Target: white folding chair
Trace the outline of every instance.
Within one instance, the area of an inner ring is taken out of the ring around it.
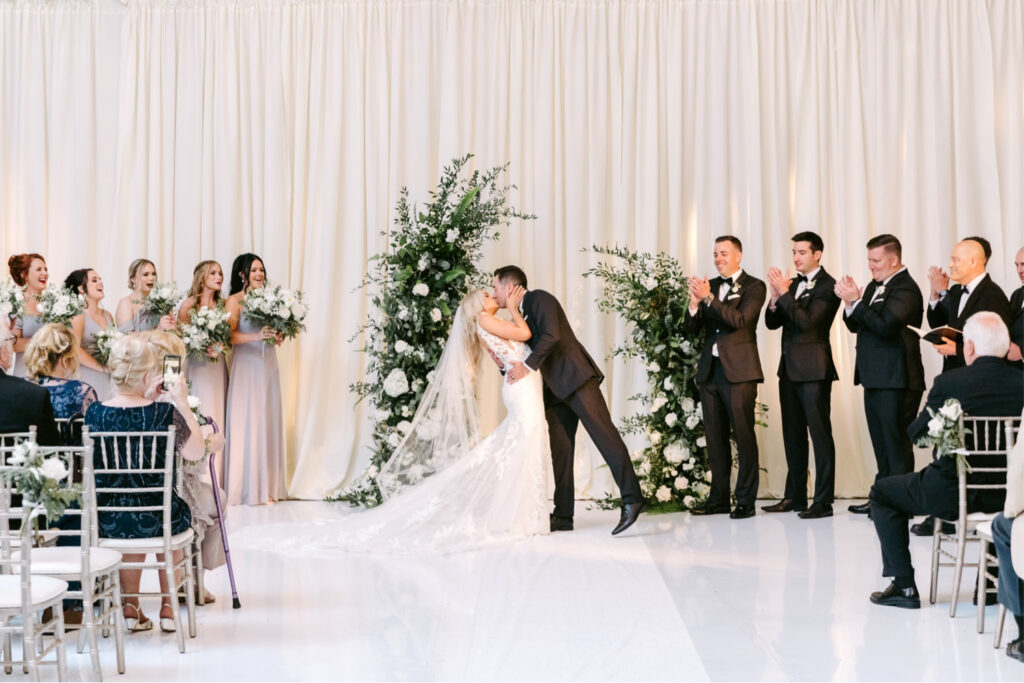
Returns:
[[[950,616],[955,618],[964,567],[980,567],[981,561],[969,563],[965,561],[966,545],[980,540],[973,533],[978,524],[993,519],[997,513],[967,512],[967,491],[1006,490],[1006,457],[1013,443],[1013,434],[1020,421],[1020,417],[973,417],[965,415],[961,418],[966,440],[966,456],[970,472],[958,464],[958,517],[954,520],[940,520],[953,523],[955,528],[953,533],[942,533],[939,517],[934,526],[929,600],[933,605],[936,601],[939,571],[941,567],[951,567],[955,570],[951,598]],[[978,594],[979,609],[984,609],[984,594]],[[953,544],[952,552],[943,547],[944,544]]]
[[[79,635],[78,652],[82,653],[84,639],[88,642],[95,680],[103,680],[96,631],[99,624],[104,624],[104,631],[108,630],[108,622],[113,623],[118,673],[124,673],[124,629],[119,574],[121,555],[117,550],[100,547],[94,512],[96,504],[93,470],[93,444],[86,428],[83,432],[83,445],[78,447],[65,446],[54,449],[69,463],[69,471],[80,476],[82,487],[82,505],[77,508],[68,508],[65,513],[65,519],[78,518],[78,529],[50,527],[47,531],[57,537],[73,537],[78,539],[78,547],[68,546],[39,548],[33,551],[33,570],[35,574],[81,583],[80,589],[68,592],[68,598],[81,598],[83,605],[82,624]],[[96,615],[96,605],[101,608]]]
[[[39,667],[50,652],[56,652],[57,679],[62,682],[66,677],[66,660],[62,603],[68,588],[66,581],[50,577],[32,575],[32,539],[35,519],[41,512],[37,506],[11,506],[12,489],[1,473],[15,469],[6,462],[14,450],[14,446],[0,446],[0,520],[0,628],[5,672],[11,673],[14,664],[20,664],[33,681],[39,681]],[[20,634],[22,638],[22,660],[13,661],[13,634]],[[20,526],[15,530],[11,529],[10,519],[19,520]],[[42,618],[48,608],[52,616],[47,619]],[[47,634],[53,634],[48,645],[44,642]]]
[[[93,440],[95,491],[97,497],[96,514],[138,512],[160,512],[162,521],[162,534],[151,538],[118,539],[99,537],[99,547],[117,550],[123,554],[163,554],[164,561],[122,562],[122,569],[155,569],[164,572],[169,589],[167,593],[159,592],[122,593],[122,597],[138,597],[158,595],[166,597],[172,606],[179,651],[185,653],[185,643],[177,601],[180,587],[185,586],[189,636],[196,637],[195,602],[195,581],[192,546],[194,531],[190,528],[178,534],[172,534],[171,503],[175,476],[175,429],[172,425],[167,431],[127,432],[90,432],[89,437]],[[122,494],[149,494],[161,502],[151,504],[119,505],[116,497]],[[182,550],[182,559],[175,564],[173,552]],[[180,568],[181,579],[176,578]]]
[[[0,433],[0,448],[14,447],[21,443],[26,441],[31,442],[36,442],[37,427],[32,424],[27,431],[19,432],[14,432]]]

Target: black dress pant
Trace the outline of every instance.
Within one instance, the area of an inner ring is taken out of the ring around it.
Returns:
[[[561,518],[572,519],[574,511],[574,478],[573,474],[576,430],[581,422],[610,469],[613,478],[620,491],[623,503],[640,502],[643,498],[635,471],[629,456],[628,450],[612,420],[597,379],[593,377],[564,399],[560,400],[549,392],[545,392],[546,402],[546,411],[555,482],[554,515]]]
[[[893,389],[872,389],[864,388],[864,404],[868,427],[878,470],[875,481],[891,475],[910,473],[914,470],[913,446],[907,432],[909,426],[917,416],[923,392],[919,390]]]
[[[835,449],[830,416],[832,381],[793,382],[784,374],[779,383],[784,443],[788,469],[784,497],[793,500],[799,507],[807,503],[808,462],[809,458],[808,433],[814,450],[815,478],[814,503],[832,504],[834,499],[835,459]]]
[[[733,434],[737,445],[739,470],[735,493],[737,505],[753,506],[756,499],[759,483],[758,450],[754,428],[757,382],[730,383],[726,377],[720,362],[716,357],[712,362],[712,369],[710,379],[701,385],[700,392],[712,480],[708,502],[709,506],[726,506],[730,504],[730,481],[732,466],[732,453],[730,441],[730,430]]]

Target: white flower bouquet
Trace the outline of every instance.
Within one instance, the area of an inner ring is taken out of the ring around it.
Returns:
[[[270,327],[287,339],[293,338],[306,329],[304,322],[310,309],[303,303],[302,291],[286,289],[278,285],[272,285],[268,282],[264,287],[250,289],[244,299],[244,315],[247,320],[260,327]],[[276,340],[272,338],[265,341],[269,344],[274,344]]]
[[[954,457],[959,468],[969,471],[970,468],[966,461],[965,437],[966,431],[962,421],[963,411],[958,399],[950,398],[936,411],[928,407],[929,414],[933,417],[929,420],[927,433],[918,440],[916,445],[922,447],[934,447],[937,457]]]
[[[190,313],[190,322],[182,325],[182,337],[186,347],[187,353],[190,358],[216,362],[223,356],[227,356],[230,352],[231,344],[231,328],[229,322],[230,315],[222,303],[215,308],[203,307],[199,309],[193,309]]]
[[[153,287],[147,297],[141,300],[142,312],[147,313],[157,318],[161,318],[171,314],[184,297],[174,281],[167,282],[157,282]]]
[[[57,284],[48,284],[44,290],[38,297],[38,309],[45,323],[55,323],[68,326],[71,320],[83,312],[86,306],[85,298],[81,295],[70,291]]]
[[[23,317],[24,312],[24,296],[22,288],[9,278],[4,281],[0,282],[0,321]]]
[[[114,342],[125,335],[117,327],[109,327],[99,331],[94,337],[95,343],[95,349],[92,353],[93,357],[103,366],[106,367],[109,359],[110,350]]]
[[[12,467],[3,472],[4,479],[22,494],[25,501],[44,507],[48,519],[55,520],[60,517],[71,503],[81,501],[81,488],[80,484],[60,483],[68,477],[69,471],[67,464],[52,448],[45,449],[32,442],[23,442],[17,446],[7,462]]]

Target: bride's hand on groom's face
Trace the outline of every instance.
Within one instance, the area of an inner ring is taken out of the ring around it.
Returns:
[[[507,307],[509,310],[518,309],[525,295],[526,291],[523,287],[517,285],[517,286],[512,287],[507,296]]]

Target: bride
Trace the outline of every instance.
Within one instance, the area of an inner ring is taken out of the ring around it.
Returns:
[[[508,415],[492,433],[480,439],[474,391],[478,361],[484,348],[503,368],[524,360],[531,352],[525,343],[532,335],[518,308],[525,292],[521,287],[510,292],[506,308],[512,316],[511,323],[494,316],[500,306],[490,294],[480,289],[467,294],[458,307],[442,357],[404,438],[376,477],[385,502],[369,511],[325,522],[269,525],[245,529],[239,538],[246,547],[321,555],[349,552],[428,554],[459,552],[549,532],[546,462],[550,462],[550,447],[543,405],[541,373],[535,372],[512,384],[503,381],[502,396]]]

